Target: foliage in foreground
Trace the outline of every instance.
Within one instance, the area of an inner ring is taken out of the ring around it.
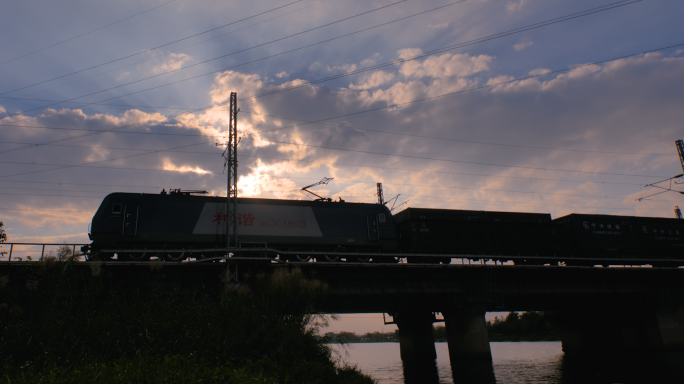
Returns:
[[[326,288],[322,282],[306,278],[299,269],[280,270],[269,277],[260,272],[239,285],[226,284],[218,277],[205,280],[164,277],[164,269],[117,277],[96,266],[89,268],[72,263],[47,260],[38,266],[26,266],[10,275],[0,276],[0,360],[2,364],[2,379],[14,383],[51,383],[74,382],[103,383],[130,382],[183,383],[187,382],[268,383],[369,383],[371,379],[352,368],[335,366],[327,342],[315,336],[315,324],[322,319],[309,313]]]

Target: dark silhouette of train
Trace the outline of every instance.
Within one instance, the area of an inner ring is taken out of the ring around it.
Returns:
[[[684,257],[684,220],[623,216],[572,214],[552,220],[550,214],[409,208],[393,215],[385,205],[328,201],[303,201],[251,198],[239,198],[237,216],[239,247],[252,250],[251,254],[274,257],[277,249],[279,260],[302,261],[317,261],[396,262],[405,257],[408,262],[431,263],[450,263],[454,257],[470,260],[512,261],[516,264],[556,264],[560,262],[572,265],[644,264],[644,259],[657,266],[677,266]],[[211,250],[226,247],[226,198],[195,195],[177,190],[170,193],[152,194],[114,193],[106,196],[93,218],[89,235],[93,243],[84,249],[91,258],[126,260],[146,260],[154,256],[174,262],[189,258],[201,259],[216,256]]]

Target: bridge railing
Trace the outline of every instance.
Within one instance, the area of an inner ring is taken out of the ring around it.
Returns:
[[[73,257],[80,261],[85,261],[85,256],[81,254],[80,249],[86,243],[0,243],[0,261],[35,261],[44,259],[46,257]]]

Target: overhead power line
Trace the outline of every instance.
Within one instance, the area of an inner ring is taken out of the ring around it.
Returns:
[[[265,58],[238,65],[239,66],[251,63],[262,60],[268,58],[277,56],[288,53],[311,46],[343,37],[348,36],[352,34],[362,32],[366,30],[374,28],[391,23],[421,14],[428,12],[436,10],[434,9],[427,11],[423,12],[392,21],[388,23],[381,24],[374,27],[368,28],[332,39],[317,43],[307,46],[293,50],[287,51],[280,54],[269,56]],[[84,106],[102,103],[103,101],[107,101],[131,95],[136,93],[143,92],[161,87],[178,83],[184,81],[192,79],[196,77],[193,77],[186,79],[160,86],[125,95],[109,99],[87,104],[80,106]],[[172,117],[186,113],[193,113],[205,110],[214,108],[220,106],[226,105],[228,103],[222,103],[210,106],[196,109],[190,111],[182,112],[177,114],[173,114],[166,117]],[[81,136],[77,136],[69,138],[65,138],[58,141],[47,142],[40,145],[47,145],[51,144],[55,142],[60,142],[77,138],[85,137],[82,134]],[[143,122],[139,124],[134,124],[123,127],[120,127],[116,129],[123,129],[144,124]],[[571,20],[570,16],[577,15],[576,13],[570,15],[564,16],[567,20]],[[25,148],[18,148],[13,150],[18,150],[32,148],[34,147],[27,147]],[[210,74],[216,73],[227,69],[223,69],[222,70],[209,73]],[[625,1],[621,1],[617,3],[609,4],[610,5],[622,3]],[[583,12],[586,12],[592,11],[596,9],[595,8],[588,10]],[[587,13],[587,15],[593,13],[600,12],[596,10],[595,12]],[[534,25],[546,23],[545,21],[541,23],[533,24]],[[313,124],[321,121],[311,122],[309,123]],[[203,74],[205,75],[196,76],[199,77],[204,76],[209,74]],[[561,18],[552,19],[552,20],[563,19]],[[239,99],[238,101],[246,100],[244,99]],[[612,9],[612,8],[603,9],[603,10]],[[0,151],[1,154],[6,152]],[[564,19],[560,21],[565,21]],[[527,28],[526,26],[522,28]],[[234,67],[229,67],[229,69]],[[635,3],[633,2],[628,4]]]
[[[211,32],[231,25],[257,17],[291,5],[302,1],[304,0],[298,0],[291,3],[286,4],[252,16],[239,20],[196,34],[155,47],[132,54],[113,60],[64,75],[23,87],[2,93],[0,95],[4,95],[18,91],[63,78],[86,71],[90,70],[109,64],[116,62],[139,55],[179,42]],[[160,7],[171,3],[177,0],[172,0],[171,2],[158,6]],[[157,6],[151,10],[158,8]],[[64,41],[64,42],[72,40],[72,39]],[[120,22],[126,20],[126,19],[119,21]],[[92,31],[88,33],[95,32]],[[59,43],[55,45],[62,44]],[[10,61],[17,60],[14,59]],[[144,12],[151,11],[149,10]],[[40,51],[36,51],[35,53]]]
[[[345,18],[310,29],[264,43],[240,50],[208,60],[197,63],[181,68],[165,72],[120,85],[66,100],[67,101],[71,101],[98,94],[116,89],[141,82],[169,74],[195,67],[213,61],[264,46],[293,37],[307,33],[336,24],[342,22],[364,15],[381,10],[407,1],[409,0],[400,0],[400,1],[352,16]],[[61,103],[56,103],[50,105],[32,109],[24,112],[30,112],[60,104]],[[460,0],[459,3],[463,2],[468,0]],[[125,97],[123,95],[115,98]]]
[[[631,174],[604,172],[588,171],[572,170],[540,167],[518,166],[506,164],[487,163],[461,160],[444,159],[420,156],[406,155],[369,151],[358,150],[325,146],[303,144],[291,142],[264,140],[266,139],[256,138],[249,136],[243,136],[242,139],[248,139],[280,144],[286,144],[332,150],[337,150],[349,152],[388,156],[415,159],[447,162],[469,164],[492,166],[508,168],[513,168],[548,171],[574,173],[608,175],[617,176],[648,177],[659,178],[664,177],[659,175],[647,175]]]
[[[490,88],[515,82],[568,71],[592,65],[596,65],[623,59],[678,47],[684,45],[684,43],[668,46],[610,59],[579,65],[535,75],[532,75],[513,79],[448,93],[426,98],[419,99],[403,103],[395,104],[346,114],[304,123],[281,127],[273,129],[259,131],[263,133],[275,131],[289,128],[318,123],[339,118],[367,113],[406,105],[414,103],[432,100],[443,97],[475,91]],[[73,136],[49,141],[34,145],[4,150],[0,152],[0,154],[26,149],[32,149],[38,146],[48,145],[85,137],[97,134],[119,131],[127,128],[139,126],[148,122],[140,123],[126,125],[109,130],[93,131],[77,136]],[[186,113],[198,112],[204,110],[226,105],[228,103],[222,103],[206,107],[167,116],[166,118],[177,116]],[[665,177],[663,176],[646,176],[649,177]]]
[[[608,4],[600,7],[593,8],[540,22],[483,37],[421,53],[413,56],[398,59],[338,74],[333,75],[320,79],[266,92],[251,96],[245,97],[237,101],[244,101],[301,88],[345,77],[370,71],[407,62],[413,60],[473,45],[548,26],[583,17],[644,1],[642,0],[622,0],[615,3]],[[264,59],[257,60],[233,66],[222,70],[232,69]],[[285,53],[294,52],[292,51],[283,52]],[[269,58],[274,56],[270,56],[263,59]]]
[[[358,150],[325,146],[305,144],[290,142],[267,140],[246,135],[242,139],[263,141],[278,144],[286,144],[307,147],[342,151],[396,157],[415,159],[467,164],[481,165],[512,168],[550,171],[572,173],[638,177],[661,178],[664,176],[656,175],[648,175],[630,174],[606,172],[571,170],[551,168],[520,166],[505,164],[488,163],[460,160],[445,159],[417,156]],[[158,150],[151,150],[143,153],[86,163],[75,165],[67,165],[52,169],[30,172],[29,173],[45,172],[53,170],[82,166],[88,164],[105,162],[163,152],[167,152],[172,150],[210,143],[214,141],[207,141],[194,144],[171,148]],[[33,164],[31,163],[7,162],[1,162],[8,164]],[[27,173],[20,174],[0,176],[0,178],[23,175]],[[0,151],[1,154],[12,150]],[[38,147],[34,146],[30,148]]]
[[[420,173],[435,173],[456,176],[454,175],[477,176],[502,178],[526,180],[539,180],[564,182],[585,183],[590,182],[607,184],[640,186],[644,183],[634,183],[616,182],[597,180],[583,180],[561,179],[537,177],[525,176],[512,176],[488,174],[432,170],[395,167],[376,165],[355,164],[335,162],[325,162],[313,160],[295,160],[287,158],[260,156],[252,156],[242,155],[241,158],[251,158],[260,159],[279,160],[298,163],[298,162],[311,163],[315,165],[327,165],[342,166],[388,170],[396,170]],[[99,146],[77,145],[66,145],[54,144],[53,147],[100,149],[122,150],[133,151],[148,151],[153,152],[157,150],[148,148],[113,147]],[[193,151],[169,150],[166,153],[180,153],[199,154],[215,156],[222,152]],[[29,143],[15,143],[18,144],[31,144]],[[114,132],[117,133],[128,133],[126,132]],[[36,164],[34,163],[22,163],[25,164]],[[154,133],[144,133],[148,135]],[[217,148],[212,145],[212,149]]]
[[[42,165],[57,166],[57,168],[27,172],[12,175],[0,176],[0,178],[23,175],[76,167],[106,169],[111,169],[143,171],[150,171],[179,172],[178,170],[168,169],[135,168],[131,167],[109,167],[93,166],[92,164],[102,163],[103,162],[134,157],[151,154],[152,153],[144,153],[103,160],[84,163],[76,165],[63,165],[51,163],[5,162],[0,162],[4,164],[31,165]],[[448,189],[468,190],[494,192],[517,193],[540,195],[592,198],[607,199],[618,199],[622,200],[630,197],[571,194],[539,192],[534,190],[528,191],[482,188],[448,186],[440,185],[400,183],[384,182],[385,185],[391,185]],[[294,179],[313,180],[316,178],[289,176],[278,176],[265,173],[263,174],[278,179]],[[337,182],[363,184],[375,184],[377,181],[352,180],[336,179]],[[201,174],[221,174],[221,173],[202,170]],[[197,174],[197,172],[188,171],[187,173],[193,173]],[[670,202],[669,200],[662,200]]]
[[[24,211],[48,212],[93,212],[97,209],[89,210],[61,210],[45,209],[41,209],[19,208],[12,208],[0,207],[0,210]]]
[[[542,27],[608,10],[643,1],[644,0],[623,0],[618,2],[553,19],[481,38],[451,46],[442,48],[426,53],[412,57],[375,65],[362,69],[332,76],[322,79],[301,84],[240,99],[237,101],[243,101],[300,88],[343,77],[364,72],[430,55],[471,45]],[[250,61],[218,70],[138,91],[97,102],[108,101],[133,95],[195,79],[264,60],[321,44],[359,33],[430,12],[449,6],[466,1],[462,0],[457,2],[384,23],[340,36],[262,58]],[[145,79],[141,79],[134,82],[96,92],[99,93],[152,78],[150,77]],[[193,66],[189,66],[154,76],[155,77],[187,69]],[[62,102],[29,110],[21,113],[30,112],[62,103]],[[94,93],[63,101],[67,102],[95,94]],[[92,105],[96,103],[87,103],[80,106],[81,107]],[[192,65],[204,64],[203,62]]]
[[[627,55],[616,58],[599,61],[570,67],[553,71],[546,72],[542,74],[532,75],[484,85],[457,91],[419,99],[412,100],[407,102],[388,105],[387,106],[354,112],[327,118],[301,124],[297,124],[273,129],[258,131],[262,133],[275,131],[304,125],[313,124],[324,121],[334,120],[339,118],[352,116],[388,109],[436,99],[440,98],[499,86],[558,73],[566,72],[584,67],[606,63],[645,54],[679,47],[684,45],[684,43],[678,44],[634,54]]]
[[[187,45],[178,49],[162,53],[140,61],[125,65],[90,76],[71,82],[30,94],[30,96],[46,92],[97,77],[113,72],[149,61],[159,57],[182,51],[188,48],[206,43],[213,40],[241,31],[248,29],[253,27],[276,19],[281,18],[308,8],[327,2],[329,0],[324,0],[311,4],[310,4],[290,12],[252,24],[248,26],[241,28],[195,43]],[[90,69],[85,69],[80,71],[72,73],[73,74],[84,72]],[[50,82],[57,79],[52,79],[44,82]]]
[[[162,7],[170,4],[178,0],[172,0],[168,2],[144,11],[125,18],[110,24],[104,26],[62,41],[43,48],[7,61],[0,63],[0,66],[4,65],[11,62],[30,56],[34,54],[54,47],[90,34],[117,24],[135,17]]]
[[[551,147],[531,146],[468,140],[422,135],[410,134],[354,127],[349,127],[352,129],[362,131],[401,136],[447,141],[458,142],[473,144],[499,146],[517,148],[546,150],[588,153],[613,154],[643,156],[671,156],[671,154],[657,153],[646,153],[597,150],[589,150]],[[146,106],[98,103],[95,105],[117,106],[131,108],[170,109],[190,110],[190,107],[168,107]],[[244,113],[306,123],[312,123],[310,121],[281,116],[252,112],[245,110],[241,110],[240,113]],[[91,131],[85,129],[36,126],[30,126],[15,124],[0,124],[0,127],[5,126],[33,128],[56,129]],[[340,128],[339,124],[320,122],[313,124],[331,127]],[[30,143],[17,143],[15,144],[38,145]],[[156,133],[146,133],[144,134],[158,134]],[[132,132],[120,132],[123,133],[134,133]],[[50,100],[40,100],[53,102]],[[194,135],[197,136],[206,136],[204,135]],[[30,99],[21,99],[24,100],[32,100]]]

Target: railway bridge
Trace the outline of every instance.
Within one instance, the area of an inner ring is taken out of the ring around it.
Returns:
[[[275,260],[252,258],[230,258],[228,262],[158,262],[167,278],[190,279],[215,278],[229,267],[238,282],[247,273],[262,271],[268,273],[283,268],[300,268],[308,275],[324,281],[328,286],[327,294],[316,310],[322,313],[386,313],[398,325],[401,355],[405,368],[433,363],[436,356],[432,328],[434,321],[444,321],[452,366],[467,361],[492,361],[484,314],[489,311],[557,311],[565,321],[561,338],[565,355],[603,359],[607,356],[657,359],[684,367],[684,269],[677,268],[537,266],[454,264],[447,265],[332,262],[279,262]],[[100,264],[115,276],[151,273],[150,262],[111,261]],[[2,262],[0,268],[10,268],[27,262]],[[75,264],[88,267],[89,262]]]

